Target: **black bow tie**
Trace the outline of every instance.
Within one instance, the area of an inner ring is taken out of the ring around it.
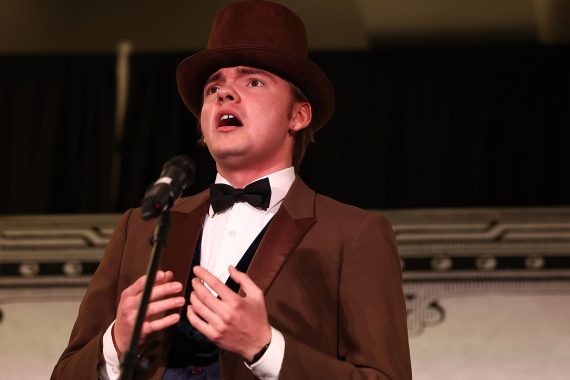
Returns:
[[[230,207],[237,202],[246,202],[253,206],[266,210],[269,206],[271,195],[271,190],[269,180],[267,177],[247,185],[244,189],[236,189],[229,185],[219,183],[210,185],[210,191],[211,205],[214,212],[215,213],[221,212]]]

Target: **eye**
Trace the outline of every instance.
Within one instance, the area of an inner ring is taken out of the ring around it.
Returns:
[[[261,87],[265,85],[266,84],[262,81],[258,79],[250,79],[247,84],[250,87]]]
[[[205,93],[207,95],[211,95],[218,92],[219,91],[219,87],[217,86],[210,86],[206,88]]]

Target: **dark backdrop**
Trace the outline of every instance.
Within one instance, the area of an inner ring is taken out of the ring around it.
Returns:
[[[570,51],[568,46],[401,46],[383,48],[370,52],[324,52],[311,55],[333,81],[337,97],[336,113],[330,124],[317,134],[317,143],[310,148],[301,170],[302,177],[317,191],[365,208],[377,208],[570,205],[570,179],[566,172],[570,161],[570,71]],[[190,154],[198,164],[198,178],[190,193],[204,189],[214,176],[214,164],[204,149],[196,145],[196,122],[178,98],[174,78],[175,66],[186,54],[137,54],[131,57],[130,91],[123,139],[118,146],[112,139],[114,86],[111,57],[84,57],[74,60],[76,76],[56,77],[65,95],[55,99],[49,91],[21,95],[26,107],[13,108],[13,93],[30,79],[20,71],[20,79],[0,76],[0,151],[2,175],[0,211],[4,213],[42,212],[85,212],[118,211],[137,206],[147,185],[158,176],[162,163],[175,154]],[[118,198],[112,199],[108,190],[111,172],[108,168],[113,149],[121,153],[122,163]],[[69,66],[70,57],[42,58],[29,58],[28,65],[42,66],[37,60],[53,60]],[[13,58],[0,60],[0,70],[9,63],[14,71],[26,67]],[[34,122],[24,122],[15,113],[34,114]],[[39,139],[34,147],[25,142],[21,134]],[[47,79],[36,71],[32,80],[42,84]],[[42,170],[29,163],[29,156],[35,156]],[[22,180],[22,175],[34,182],[33,191]],[[53,120],[51,130],[44,127],[48,119]],[[63,116],[53,119],[54,108]]]
[[[0,57],[0,213],[51,213],[107,211],[112,203],[110,196],[110,169],[112,153],[114,149],[113,133],[115,100],[115,56],[48,56]]]

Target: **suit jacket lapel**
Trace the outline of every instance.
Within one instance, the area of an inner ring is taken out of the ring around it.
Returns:
[[[314,201],[315,193],[297,176],[262,240],[247,272],[252,279],[262,290],[266,291],[290,254],[316,221],[314,213]],[[174,280],[186,285],[198,237],[202,230],[204,219],[209,209],[209,194],[207,190],[197,195],[190,203],[184,199],[172,209],[171,229],[161,262],[161,269],[174,271]]]
[[[297,177],[265,234],[247,272],[254,282],[265,292],[269,287],[288,257],[297,246],[316,221],[314,213],[314,200],[315,194],[301,179]],[[191,203],[185,203],[173,208],[171,229],[168,241],[161,262],[161,269],[166,270],[172,270],[174,274],[174,279],[186,285],[196,245],[209,205],[209,199],[208,192],[203,192]],[[221,355],[221,363],[223,379],[229,376],[234,379],[254,379],[253,375],[243,364],[243,359],[236,355],[222,350]],[[152,379],[160,379],[164,371],[163,363],[153,375]]]
[[[288,257],[299,243],[304,236],[316,222],[314,211],[314,201],[315,193],[297,176],[280,208],[274,217],[267,231],[260,244],[247,272],[251,279],[265,292],[269,287]]]
[[[316,221],[314,213],[314,201],[315,193],[297,177],[279,209],[268,228],[248,269],[247,274],[265,293],[284,264],[287,258],[294,250]],[[243,359],[233,353],[222,351],[221,356],[222,379],[254,379],[253,374],[243,365]],[[241,288],[239,293],[243,295]]]
[[[167,239],[167,243],[160,261],[160,269],[165,271],[169,270],[173,272],[174,276],[174,280],[182,283],[184,288],[181,294],[185,294],[192,261],[194,254],[197,241],[203,226],[204,219],[208,210],[209,202],[208,192],[206,191],[199,194],[195,197],[183,199],[177,202],[172,209],[171,214],[171,228]],[[151,355],[160,359],[150,378],[154,380],[162,379],[165,369],[167,359],[166,354],[168,350],[165,345],[167,340],[167,331],[165,330],[156,336],[161,345],[155,345],[154,351]],[[181,308],[174,312],[180,313]]]
[[[203,222],[209,207],[209,199],[207,191],[199,194],[195,200],[191,203],[186,203],[182,202],[173,208],[171,216],[171,229],[161,262],[161,269],[174,271],[174,280],[181,282],[184,286],[183,295],[187,284],[191,266],[198,238],[202,230]]]

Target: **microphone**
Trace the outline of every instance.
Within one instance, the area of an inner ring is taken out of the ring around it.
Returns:
[[[183,192],[195,179],[195,164],[188,156],[180,155],[172,158],[165,163],[162,169],[159,179],[154,183],[150,185],[146,192],[142,201],[142,219],[148,220],[159,215],[167,210],[171,207],[175,200],[179,198]]]

